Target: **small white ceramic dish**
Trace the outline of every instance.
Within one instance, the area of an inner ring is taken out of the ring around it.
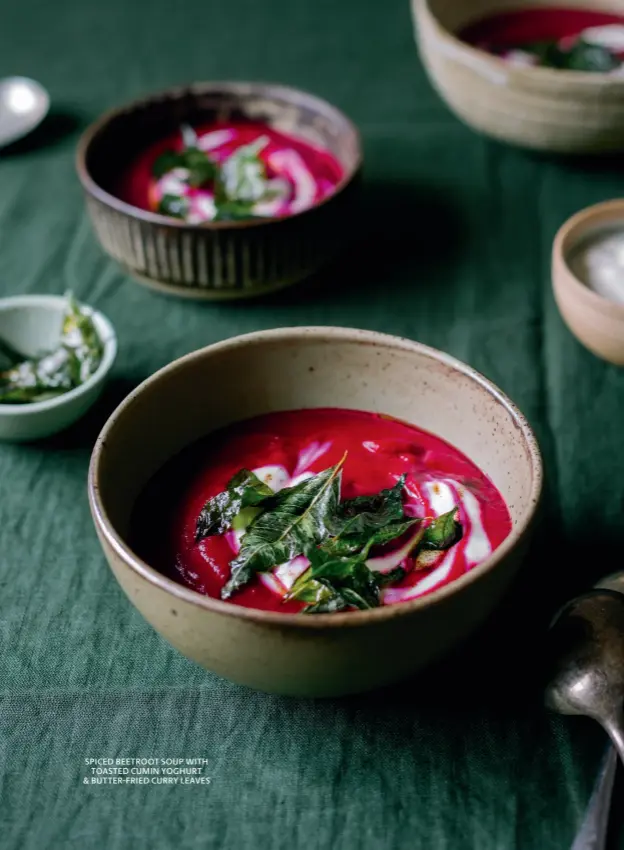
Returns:
[[[100,313],[90,309],[94,324],[104,346],[103,358],[96,372],[80,386],[52,399],[28,404],[0,404],[0,440],[17,442],[34,440],[49,436],[66,428],[77,420],[90,408],[100,395],[117,353],[116,335],[110,321]],[[24,295],[0,299],[0,338],[20,352],[33,357],[56,347],[60,338],[62,318],[68,302],[64,296],[42,295]]]

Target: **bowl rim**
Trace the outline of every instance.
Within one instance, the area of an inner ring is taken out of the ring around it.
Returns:
[[[575,83],[589,89],[603,89],[624,90],[624,77],[617,77],[600,73],[567,69],[557,69],[541,66],[518,66],[512,65],[501,58],[482,49],[470,44],[448,29],[439,19],[430,6],[430,0],[410,0],[417,14],[421,13],[428,16],[429,20],[436,28],[439,35],[452,42],[456,51],[464,50],[470,56],[488,62],[493,69],[513,75],[518,81],[523,78],[548,81],[561,83],[565,78],[570,84]],[[522,8],[522,4],[526,0],[519,0],[518,7],[512,8]],[[531,3],[527,2],[527,8],[531,8]]]
[[[581,302],[589,309],[595,309],[624,321],[624,305],[597,293],[587,285],[572,271],[568,259],[570,250],[584,234],[590,231],[595,224],[597,230],[602,226],[605,230],[614,229],[609,227],[609,221],[622,223],[622,231],[624,235],[624,199],[613,199],[583,208],[565,221],[558,231],[553,242],[552,259],[552,279],[555,288],[566,288],[572,291]]]
[[[307,326],[258,331],[234,337],[208,346],[183,356],[154,373],[130,393],[111,415],[97,438],[90,461],[88,476],[88,494],[91,511],[98,532],[121,561],[141,578],[176,599],[192,604],[211,613],[234,617],[272,627],[292,627],[306,632],[343,627],[360,627],[370,623],[381,623],[440,603],[450,596],[459,592],[499,565],[522,539],[534,520],[542,494],[543,466],[540,450],[531,426],[515,404],[490,381],[471,367],[448,354],[420,343],[396,336],[360,329],[320,326]],[[100,464],[109,433],[115,428],[118,421],[146,388],[155,386],[163,377],[172,375],[194,361],[230,350],[264,343],[301,341],[301,336],[310,339],[382,346],[424,355],[459,372],[484,388],[510,415],[524,439],[531,473],[531,490],[526,508],[508,536],[489,558],[456,580],[412,601],[363,611],[323,614],[308,617],[301,613],[285,614],[248,608],[200,594],[164,576],[136,555],[114,528],[108,517],[99,489]]]
[[[328,101],[308,91],[277,83],[257,81],[229,80],[197,82],[175,86],[149,93],[105,112],[85,129],[78,142],[75,158],[75,167],[84,191],[89,195],[108,207],[139,221],[184,231],[199,232],[203,231],[232,230],[261,227],[268,224],[289,221],[308,214],[332,201],[352,183],[362,167],[363,161],[363,149],[361,135],[355,123],[341,110]],[[94,180],[87,166],[87,158],[91,145],[96,137],[106,126],[119,117],[158,102],[175,100],[191,94],[211,93],[229,93],[235,96],[254,92],[261,93],[270,98],[278,96],[288,101],[303,97],[307,103],[345,125],[354,142],[356,157],[354,164],[349,168],[343,168],[343,175],[331,193],[311,207],[286,216],[232,221],[210,221],[193,224],[139,208],[122,200],[104,189]]]
[[[117,337],[112,324],[106,316],[89,305],[79,300],[80,308],[86,308],[93,321],[103,345],[103,356],[98,368],[89,378],[77,387],[48,400],[17,405],[0,403],[0,417],[24,418],[61,407],[87,393],[94,387],[103,381],[113,365],[117,354]],[[0,314],[15,309],[38,307],[56,312],[68,303],[65,295],[46,295],[26,294],[0,298]]]

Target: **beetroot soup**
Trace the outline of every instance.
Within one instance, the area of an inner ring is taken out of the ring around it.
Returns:
[[[308,142],[277,131],[262,123],[230,122],[209,124],[194,128],[183,126],[179,132],[144,151],[128,169],[119,188],[119,197],[134,206],[197,224],[208,221],[230,221],[256,218],[289,216],[310,208],[331,194],[343,176],[343,170],[337,159],[328,151],[317,148]]]
[[[161,572],[197,592],[244,606],[272,611],[317,613],[368,608],[412,600],[456,579],[487,558],[511,531],[510,514],[497,488],[466,456],[443,440],[407,424],[382,415],[340,409],[315,409],[274,413],[239,423],[201,441],[174,458],[152,479],[138,501],[133,518],[132,544],[138,554]]]
[[[521,9],[495,14],[472,24],[461,32],[460,36],[464,41],[499,56],[512,64],[524,66],[540,66],[558,69],[608,73],[612,75],[621,75],[624,58],[624,16],[588,9],[557,7],[538,7]]]

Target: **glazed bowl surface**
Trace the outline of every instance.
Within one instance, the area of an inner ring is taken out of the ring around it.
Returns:
[[[458,36],[466,27],[493,14],[525,8],[555,7],[588,9],[624,15],[624,0],[518,0],[416,0],[411,0],[416,39],[423,64],[432,84],[450,109],[468,126],[495,139],[530,149],[566,154],[600,153],[624,149],[624,77],[599,73],[513,65],[463,41]]]
[[[168,294],[192,298],[219,300],[260,296],[298,282],[317,271],[336,256],[350,236],[362,160],[358,130],[340,110],[312,94],[277,84],[242,82],[206,82],[159,92],[105,114],[85,131],[78,146],[76,168],[85,193],[87,208],[97,237],[103,249],[136,279]],[[133,206],[118,198],[120,179],[134,160],[152,144],[178,131],[183,124],[194,125],[228,120],[259,122],[330,152],[341,165],[344,173],[333,193],[309,209],[280,218],[261,218],[192,224]]]
[[[107,560],[126,595],[155,629],[183,654],[227,679],[261,690],[292,696],[327,697],[369,690],[409,676],[461,642],[494,610],[521,563],[530,535],[541,491],[542,465],[535,437],[523,416],[503,394],[484,377],[448,355],[412,341],[373,332],[339,328],[311,327],[258,332],[228,340],[191,353],[161,370],[138,387],[113,414],[102,431],[93,452],[89,474],[89,498],[96,529]],[[233,422],[271,411],[319,407],[338,407],[380,412],[399,418],[446,439],[468,455],[491,478],[507,502],[513,525],[510,535],[489,559],[456,581],[414,601],[367,611],[319,615],[283,614],[250,609],[199,594],[168,579],[137,557],[128,542],[133,506],[147,482],[163,464],[192,442]]]

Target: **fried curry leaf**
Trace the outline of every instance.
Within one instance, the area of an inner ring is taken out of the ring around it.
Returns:
[[[367,539],[370,532],[384,527],[390,523],[403,519],[403,504],[402,495],[407,475],[403,474],[392,488],[382,490],[377,494],[346,500],[340,504],[339,518],[340,526],[336,531],[341,535],[365,534]]]
[[[211,535],[224,533],[231,528],[237,516],[243,509],[258,506],[274,495],[273,491],[251,471],[244,469],[234,475],[228,484],[227,490],[218,494],[207,501],[199,515],[196,525],[195,538],[196,542]]]
[[[315,579],[311,579],[302,583],[289,595],[289,599],[305,602],[309,606],[326,606],[331,603],[333,610],[341,610],[336,606],[346,607],[346,602],[336,591],[326,584]]]
[[[255,573],[269,570],[301,554],[308,554],[331,535],[330,521],[336,514],[340,496],[341,469],[344,462],[344,457],[340,463],[293,487],[283,489],[277,496],[275,505],[258,516],[243,536],[240,551],[236,559],[230,563],[231,571],[230,578],[221,591],[222,598],[227,599],[238,589],[248,582]]]
[[[409,519],[392,523],[372,533],[365,534],[364,532],[351,534],[339,535],[329,538],[322,548],[327,554],[344,556],[360,554],[366,559],[374,546],[382,546],[400,537],[421,520],[415,519]]]
[[[462,539],[463,532],[461,524],[457,518],[458,508],[456,507],[448,512],[434,519],[426,529],[423,536],[421,544],[421,548],[431,550],[444,550],[449,548]]]

